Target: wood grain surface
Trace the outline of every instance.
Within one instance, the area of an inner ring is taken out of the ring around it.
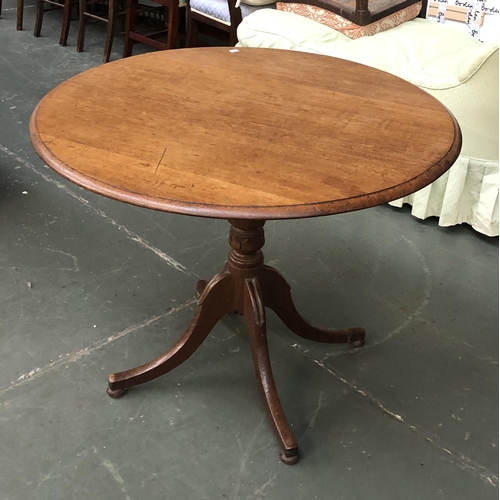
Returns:
[[[359,64],[325,56],[281,50],[242,48],[235,52],[226,47],[164,51],[123,59],[87,71],[68,80],[44,97],[33,113],[30,124],[31,139],[37,153],[53,169],[78,185],[111,198],[158,210],[209,217],[249,219],[285,219],[333,214],[374,206],[414,192],[435,180],[453,164],[461,148],[461,132],[456,122],[443,105],[422,90],[394,76]]]

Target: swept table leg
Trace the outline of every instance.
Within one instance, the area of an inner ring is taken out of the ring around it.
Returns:
[[[184,334],[175,345],[162,355],[147,363],[132,369],[110,375],[107,392],[110,397],[115,398],[122,396],[126,389],[152,380],[170,371],[188,359],[204,341],[214,326],[221,318],[234,309],[233,287],[232,278],[229,273],[223,272],[215,277],[207,284],[198,300],[198,308],[190,325]]]
[[[265,311],[260,288],[258,278],[245,279],[244,300],[244,316],[249,336],[252,355],[257,379],[270,419],[281,445],[282,450],[280,456],[281,460],[288,465],[295,464],[298,460],[298,447],[280,402],[273,376],[270,362],[267,339]]]
[[[208,284],[208,282],[204,280],[199,280],[197,283],[196,288],[196,292],[197,298],[200,298],[203,292],[207,286]]]
[[[275,384],[270,361],[267,337],[265,307],[271,308],[293,332],[306,339],[330,343],[348,343],[357,348],[364,344],[365,332],[363,328],[354,328],[339,330],[330,330],[313,327],[303,319],[295,309],[287,282],[275,269],[264,265],[264,257],[261,249],[264,244],[264,220],[230,220],[231,225],[229,241],[231,248],[224,270],[209,282],[200,279],[197,284],[198,308],[190,325],[184,334],[174,346],[158,358],[131,370],[113,374],[109,378],[107,393],[110,397],[118,398],[129,388],[152,380],[172,370],[190,357],[202,343],[219,320],[228,313],[235,312],[244,316],[249,338],[256,376],[271,423],[277,436],[281,449],[280,458],[287,465],[295,464],[299,457],[297,444],[282,407]]]
[[[288,284],[278,271],[268,266],[264,266],[262,272],[260,279],[261,283],[264,305],[272,309],[290,330],[301,337],[309,340],[326,343],[348,343],[353,347],[362,347],[365,342],[365,328],[357,327],[337,330],[314,327],[304,320],[295,308]]]

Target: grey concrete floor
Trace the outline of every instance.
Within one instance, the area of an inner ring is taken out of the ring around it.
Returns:
[[[15,1],[5,0],[0,36],[0,500],[62,499],[304,499],[389,500],[492,499],[498,497],[498,240],[483,237],[467,226],[440,229],[435,220],[417,221],[407,209],[399,210],[387,206],[333,217],[267,223],[266,259],[288,277],[298,309],[312,322],[326,326],[365,325],[369,340],[362,350],[307,342],[293,336],[270,312],[268,320],[273,367],[282,402],[301,448],[301,461],[291,468],[282,464],[258,394],[246,335],[240,317],[228,317],[218,325],[196,354],[170,374],[133,390],[120,400],[110,400],[105,393],[107,374],[141,364],[163,352],[179,337],[193,313],[195,282],[219,272],[227,252],[227,223],[148,211],[106,199],[82,190],[57,176],[33,153],[28,136],[28,119],[38,100],[61,81],[101,62],[104,40],[104,24],[89,28],[85,53],[75,52],[76,26],[73,22],[68,47],[58,47],[61,12],[47,14],[40,39],[33,38],[34,0],[27,0],[24,32],[15,32]],[[116,39],[114,59],[120,56],[123,40]]]

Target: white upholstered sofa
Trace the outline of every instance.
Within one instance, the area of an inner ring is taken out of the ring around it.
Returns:
[[[453,112],[461,126],[463,135],[463,145],[460,157],[446,174],[423,190],[391,203],[397,207],[409,202],[412,206],[412,214],[422,219],[431,216],[438,216],[442,227],[466,222],[479,232],[491,236],[498,236],[498,192],[499,136],[498,96],[499,90],[498,41],[483,44],[466,33],[434,21],[417,18],[375,35],[352,40],[341,33],[307,18],[288,12],[265,9],[254,13],[245,18],[238,28],[239,46],[307,51],[351,60],[389,72],[416,84],[437,98]]]

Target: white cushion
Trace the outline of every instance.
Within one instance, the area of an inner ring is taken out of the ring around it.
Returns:
[[[337,57],[354,61],[386,71],[401,77],[421,87],[432,89],[442,89],[456,86],[468,80],[492,53],[498,49],[498,41],[483,44],[466,33],[436,22],[418,18],[391,29],[370,37],[363,37],[353,40],[330,28],[298,15],[282,11],[262,10],[247,17],[238,28],[238,38],[241,46],[277,48],[310,52]]]
[[[415,19],[382,33],[353,40],[319,23],[288,12],[262,12],[250,15],[240,26],[238,34],[241,46],[276,48],[312,52],[352,60],[381,69],[399,76],[423,88],[449,108],[457,118],[463,132],[463,144],[461,155],[453,167],[441,178],[413,195],[391,203],[398,206],[408,202],[414,206],[412,213],[422,218],[432,215],[440,217],[439,224],[447,226],[467,222],[477,230],[490,236],[497,236],[499,229],[498,215],[499,195],[498,179],[499,101],[499,89],[498,42],[483,44],[466,33],[433,21]]]

